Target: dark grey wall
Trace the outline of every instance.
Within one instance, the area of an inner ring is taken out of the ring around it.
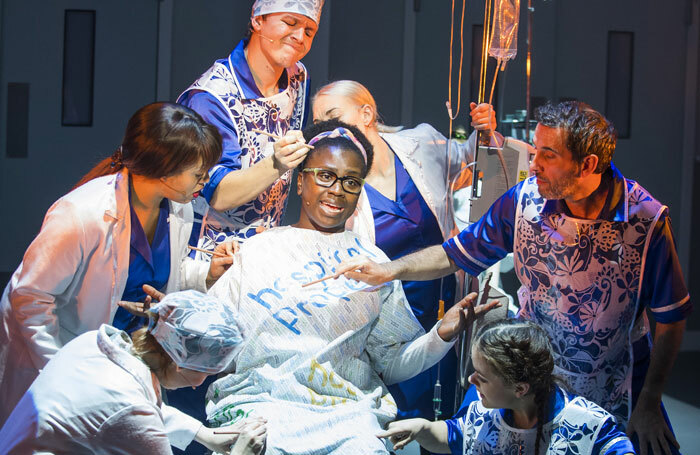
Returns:
[[[557,2],[556,57],[555,96],[570,96],[585,100],[598,110],[605,111],[605,101],[607,30],[634,30],[634,66],[632,96],[632,121],[630,138],[619,140],[614,160],[626,175],[637,180],[660,200],[669,205],[672,217],[677,223],[683,223],[685,214],[680,213],[681,187],[676,176],[680,177],[684,96],[686,9],[684,2],[672,2],[660,9],[656,3],[630,0],[611,2],[599,0],[589,0],[585,2]]]
[[[173,10],[171,86],[171,100],[175,100],[202,72],[211,66],[215,60],[227,57],[246,31],[253,0],[208,0],[204,1],[186,0],[175,0],[175,6]]]
[[[359,81],[373,93],[381,115],[387,124],[399,124],[401,109],[401,70],[403,62],[404,20],[404,2],[396,1],[355,0],[351,1],[335,1],[330,4],[331,24],[329,66],[329,80],[347,79]]]
[[[46,211],[55,200],[70,190],[80,177],[102,158],[111,155],[120,143],[127,120],[136,109],[154,100],[156,84],[156,65],[158,10],[157,1],[125,0],[118,2],[95,2],[91,0],[1,0],[0,5],[0,136],[0,204],[7,209],[0,222],[0,236],[5,240],[0,257],[0,272],[11,272],[17,267],[25,250],[38,231]],[[62,102],[64,15],[66,9],[80,9],[95,10],[95,39],[93,117],[91,126],[62,126]],[[7,111],[7,86],[12,82],[29,83],[27,158],[8,158],[6,149],[7,119],[15,113]]]

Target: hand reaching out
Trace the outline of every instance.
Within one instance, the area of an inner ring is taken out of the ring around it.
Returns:
[[[472,324],[478,318],[482,316],[492,309],[500,307],[500,302],[494,300],[484,304],[474,306],[477,298],[477,293],[472,292],[453,306],[446,312],[438,329],[438,335],[445,341],[449,341],[458,335],[464,329]]]
[[[147,284],[143,284],[142,289],[147,294],[143,302],[121,301],[117,302],[119,306],[125,309],[132,314],[139,317],[148,317],[147,312],[152,303],[158,302],[164,298],[166,294],[159,291],[152,286]]]
[[[147,296],[143,302],[123,301],[117,302],[118,306],[126,310],[133,315],[139,317],[148,317],[148,314],[146,312],[150,307],[152,300],[150,296]]]
[[[357,256],[342,262],[338,267],[333,277],[336,278],[342,275],[349,279],[353,279],[359,281],[375,286],[391,281],[394,279],[390,272],[387,264],[383,264],[377,263],[370,259],[364,256]]]
[[[376,434],[376,437],[381,438],[388,438],[393,445],[393,449],[396,450],[403,449],[406,445],[415,440],[417,436],[423,429],[424,419],[408,419],[406,420],[394,421],[389,423],[386,430]]]

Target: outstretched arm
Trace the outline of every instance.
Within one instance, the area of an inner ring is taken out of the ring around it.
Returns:
[[[471,293],[449,309],[442,319],[430,332],[404,344],[382,372],[382,377],[385,383],[389,385],[404,381],[413,377],[434,365],[443,358],[458,336],[465,328],[472,325],[475,320],[494,308],[501,306],[497,300],[481,305],[475,305],[477,294]],[[385,356],[390,356],[388,349]]]
[[[649,244],[645,269],[641,287],[640,304],[646,306],[656,320],[656,328],[649,366],[643,387],[631,415],[627,430],[628,435],[638,434],[640,446],[639,453],[643,455],[650,453],[648,446],[650,444],[655,454],[670,453],[670,445],[678,446],[663,418],[660,408],[661,396],[666,382],[676,358],[685,328],[685,321],[692,310],[692,306],[678,258],[672,231],[670,218],[664,212],[655,227]]]
[[[376,285],[395,280],[433,280],[455,272],[459,269],[449,258],[441,245],[435,245],[387,263],[379,264],[365,257],[357,257],[342,263],[337,269],[336,276],[343,275],[347,278],[365,282],[372,285]]]
[[[430,451],[440,453],[449,453],[447,424],[443,421],[438,421],[432,422],[425,419],[410,419],[392,422],[388,425],[387,430],[381,432],[376,435],[379,438],[388,438],[393,445],[394,450],[402,449],[409,443],[414,440],[418,442],[422,447]]]

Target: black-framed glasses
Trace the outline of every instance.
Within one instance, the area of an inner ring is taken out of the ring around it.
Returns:
[[[306,168],[301,171],[304,172],[314,172],[314,179],[316,184],[323,187],[331,187],[339,180],[344,191],[351,194],[360,194],[365,179],[351,176],[339,177],[332,171],[321,168]]]

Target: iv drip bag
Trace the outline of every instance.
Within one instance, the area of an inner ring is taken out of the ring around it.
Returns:
[[[495,0],[494,14],[491,39],[489,45],[488,54],[493,57],[499,60],[504,61],[514,58],[517,53],[517,33],[519,21],[519,12],[520,0]]]

